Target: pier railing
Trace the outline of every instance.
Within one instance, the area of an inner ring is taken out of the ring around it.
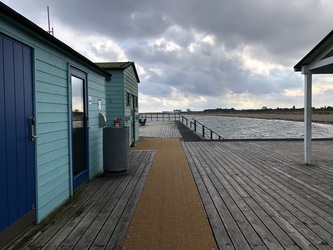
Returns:
[[[208,138],[211,140],[217,139],[220,140],[224,139],[223,137],[212,130],[203,124],[193,118],[191,119],[194,121],[190,121],[190,129],[191,129],[202,136],[204,138]],[[185,117],[181,115],[181,119],[182,123],[188,126],[188,118]]]
[[[146,119],[148,122],[148,120],[153,121],[179,121],[181,116],[180,113],[159,113],[155,112],[157,113],[141,113],[139,114],[141,119]]]

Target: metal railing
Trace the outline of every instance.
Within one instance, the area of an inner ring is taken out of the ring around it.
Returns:
[[[139,114],[141,119],[144,119],[152,121],[179,121],[181,116],[180,113],[159,113],[155,112],[157,113],[141,113]]]
[[[217,139],[220,140],[224,139],[223,137],[212,130],[200,122],[192,118],[193,121],[190,121],[190,125],[189,128],[191,129],[202,136],[203,138],[207,138],[207,137],[211,140]],[[182,120],[181,120],[184,125],[188,126],[188,118],[181,116]]]
[[[188,125],[188,118],[185,117],[181,115],[181,119],[183,120],[181,120],[183,124],[185,124],[187,127]],[[184,122],[185,120],[185,123]]]

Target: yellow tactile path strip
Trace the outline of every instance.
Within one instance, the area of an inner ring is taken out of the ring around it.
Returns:
[[[217,249],[215,241],[195,183],[188,165],[185,154],[180,143],[179,138],[143,138],[134,150],[156,150],[154,161],[138,203],[123,244],[123,249],[211,249]]]

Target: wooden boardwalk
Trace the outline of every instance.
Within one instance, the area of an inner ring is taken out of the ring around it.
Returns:
[[[333,249],[333,158],[332,153],[333,141],[317,141],[313,142],[314,165],[308,166],[303,165],[303,141],[245,141],[233,142],[182,142],[193,174],[195,179],[213,231],[218,245],[222,249]]]
[[[167,121],[163,122],[159,121],[147,121],[145,126],[140,126],[139,133],[140,137],[145,137],[166,138],[177,138],[181,137],[181,135],[174,121]]]
[[[179,137],[182,141],[182,145],[197,186],[211,227],[217,244],[222,249],[333,249],[333,141],[313,141],[313,164],[309,166],[303,165],[303,141],[188,141],[183,139],[174,123],[167,122],[163,124],[154,122],[140,128],[140,135],[150,137]],[[67,249],[120,249],[139,196],[149,171],[155,151],[131,151],[131,161],[129,174],[121,177],[98,177],[81,187],[66,204],[40,224],[29,229],[11,245],[9,249],[48,249],[52,248]]]
[[[131,151],[130,156],[130,167],[129,171],[126,175],[115,177],[98,177],[82,186],[67,203],[46,219],[41,224],[31,227],[16,240],[10,243],[7,249],[97,249],[120,249],[137,202],[150,169],[155,152],[153,151]]]

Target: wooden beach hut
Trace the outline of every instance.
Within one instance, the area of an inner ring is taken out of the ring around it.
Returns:
[[[39,222],[67,200],[80,185],[103,171],[103,132],[99,122],[100,112],[105,112],[105,84],[109,84],[112,75],[1,2],[0,1],[0,139],[0,247],[31,223]]]
[[[304,73],[304,118],[305,128],[304,147],[305,163],[310,165],[311,161],[311,153],[312,149],[311,140],[312,133],[311,129],[312,117],[312,74],[333,74],[333,30],[323,39],[302,59],[294,66],[294,71]]]
[[[135,142],[139,140],[139,123],[138,100],[138,84],[140,82],[134,62],[109,62],[105,63],[97,63],[97,65],[112,74],[112,82],[106,84],[106,106],[107,126],[114,126],[114,120],[121,117],[121,121],[120,125],[129,127],[129,145],[134,146]]]

